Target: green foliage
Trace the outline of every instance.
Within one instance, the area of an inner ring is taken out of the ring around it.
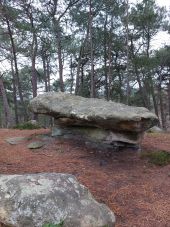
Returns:
[[[165,10],[162,6],[162,8],[158,7],[154,0],[144,0],[141,2],[136,4],[135,7],[132,7],[132,12],[130,16],[130,21],[133,21],[134,25],[138,28],[143,29],[144,32],[143,33],[144,37],[147,38],[148,29],[147,29],[148,27],[150,31],[149,31],[151,36],[155,35],[160,27],[165,15]]]
[[[61,222],[57,224],[53,224],[49,223],[50,224],[45,224],[41,227],[62,227],[64,225],[64,221],[61,221]]]
[[[153,51],[151,40],[162,28],[170,30],[169,24],[164,25],[166,16],[166,9],[157,5],[156,0],[141,0],[134,4],[126,1],[96,0],[92,1],[92,34],[89,30],[90,26],[89,13],[89,1],[74,1],[68,0],[54,1],[41,0],[23,1],[2,1],[0,11],[1,24],[0,25],[0,62],[6,66],[6,61],[13,66],[13,73],[9,65],[8,70],[1,68],[9,105],[13,113],[18,114],[18,120],[23,121],[24,106],[20,97],[21,92],[26,107],[33,93],[33,81],[36,80],[38,84],[38,91],[43,91],[47,83],[50,87],[50,91],[60,91],[60,80],[53,80],[58,77],[60,69],[64,77],[64,88],[65,92],[73,92],[78,88],[78,94],[85,97],[90,97],[91,81],[91,54],[93,51],[94,59],[94,71],[95,89],[96,97],[111,99],[115,101],[127,103],[127,94],[129,94],[128,101],[128,105],[144,106],[150,109],[157,107],[159,109],[160,97],[163,96],[163,102],[168,102],[164,98],[167,94],[166,89],[169,76],[170,58],[170,47],[161,48],[157,53]],[[18,70],[18,79],[16,78],[17,72],[14,60],[11,41],[8,29],[8,24],[10,28],[17,58]],[[59,67],[57,60],[61,54],[62,58],[63,67]],[[34,52],[36,56],[35,70],[32,63]],[[127,77],[129,81],[130,91],[127,91]],[[128,51],[128,63],[129,67],[127,67],[127,49]],[[16,92],[16,101],[12,98]],[[2,104],[0,104],[0,112],[2,112]],[[77,70],[80,62],[80,72]],[[152,103],[153,97],[157,102]],[[93,42],[91,46],[90,42],[91,37]],[[73,64],[75,67],[68,67]],[[167,76],[160,76],[165,73]],[[88,59],[84,63],[83,59]],[[79,80],[75,80],[79,75]],[[23,129],[23,125],[18,127]],[[165,109],[164,113],[169,112]]]
[[[150,152],[142,154],[142,156],[140,157],[144,158],[148,158],[150,163],[152,163],[156,165],[163,166],[170,164],[170,153],[165,151],[160,151],[156,152]]]
[[[34,124],[33,124],[29,122],[24,122],[26,123],[19,124],[14,127],[14,129],[18,129],[22,130],[26,129],[24,130],[30,130],[42,128],[38,125]]]
[[[170,67],[170,47],[168,46],[163,47],[165,48],[159,48],[161,49],[157,50],[155,56],[156,54],[156,58],[158,62],[161,66]]]

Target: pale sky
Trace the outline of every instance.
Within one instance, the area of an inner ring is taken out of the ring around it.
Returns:
[[[154,38],[152,42],[152,48],[154,49],[158,49],[163,46],[166,45],[170,45],[170,34],[169,34],[166,32],[161,31],[161,32],[158,33]],[[161,7],[164,6],[165,6],[167,10],[170,10],[170,0],[156,0],[157,4],[161,6]],[[133,2],[132,3],[140,2],[140,0],[129,0],[129,3]]]
[[[170,0],[156,0],[157,3],[161,6],[166,6],[167,8],[167,10],[170,6]],[[129,0],[129,4],[131,2],[136,3],[137,2],[141,2],[141,0]]]
[[[157,0],[156,2],[161,6],[166,6],[167,8],[167,10],[170,6],[170,0]]]

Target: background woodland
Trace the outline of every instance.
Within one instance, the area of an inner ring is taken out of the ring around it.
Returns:
[[[152,41],[156,34],[162,31],[170,32],[169,15],[169,11],[164,8],[157,5],[154,0],[143,0],[139,3],[131,4],[126,0],[25,0],[0,0],[0,127],[10,127],[29,120],[33,117],[30,113],[28,107],[29,101],[38,94],[50,91],[63,91],[86,97],[96,97],[123,103],[130,105],[143,106],[154,112],[159,116],[160,122],[160,126],[165,129],[168,129],[170,118],[170,46],[159,47],[156,51],[152,45]]]

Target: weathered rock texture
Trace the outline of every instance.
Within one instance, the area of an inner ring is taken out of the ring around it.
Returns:
[[[5,139],[5,141],[12,145],[15,145],[20,143],[24,141],[25,139],[26,141],[26,137],[11,137],[13,138],[9,138]]]
[[[158,120],[155,114],[151,113],[150,111],[145,108],[141,107],[134,107],[110,101],[108,102],[104,100],[100,99],[89,98],[85,98],[68,94],[62,93],[49,92],[39,96],[33,99],[30,104],[31,109],[34,113],[45,114],[53,116],[57,120],[57,124],[62,135],[66,131],[68,135],[70,130],[70,134],[79,134],[84,135],[93,140],[99,140],[110,144],[116,142],[131,144],[139,144],[142,138],[143,132],[150,128],[156,124]]]
[[[64,220],[64,227],[104,227],[102,226],[114,227],[115,219],[114,213],[108,209],[104,204],[100,204],[94,200],[92,196],[89,192],[86,187],[78,183],[75,177],[69,174],[46,173],[42,174],[18,175],[0,175],[0,222],[7,226],[18,227],[41,227],[45,224],[57,224]]]

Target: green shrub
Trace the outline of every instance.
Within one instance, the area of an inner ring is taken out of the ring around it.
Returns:
[[[61,222],[57,224],[53,224],[49,223],[50,224],[45,224],[41,227],[63,227],[64,221],[61,221]]]
[[[145,157],[149,159],[149,162],[155,164],[155,165],[164,166],[170,164],[170,153],[165,151],[160,151],[156,152],[149,152],[142,154],[142,158],[146,158]]]
[[[13,127],[15,129],[16,129],[25,130],[23,129],[27,130],[40,129],[41,127],[39,125],[33,124],[29,122],[27,122],[25,123],[19,124]]]

